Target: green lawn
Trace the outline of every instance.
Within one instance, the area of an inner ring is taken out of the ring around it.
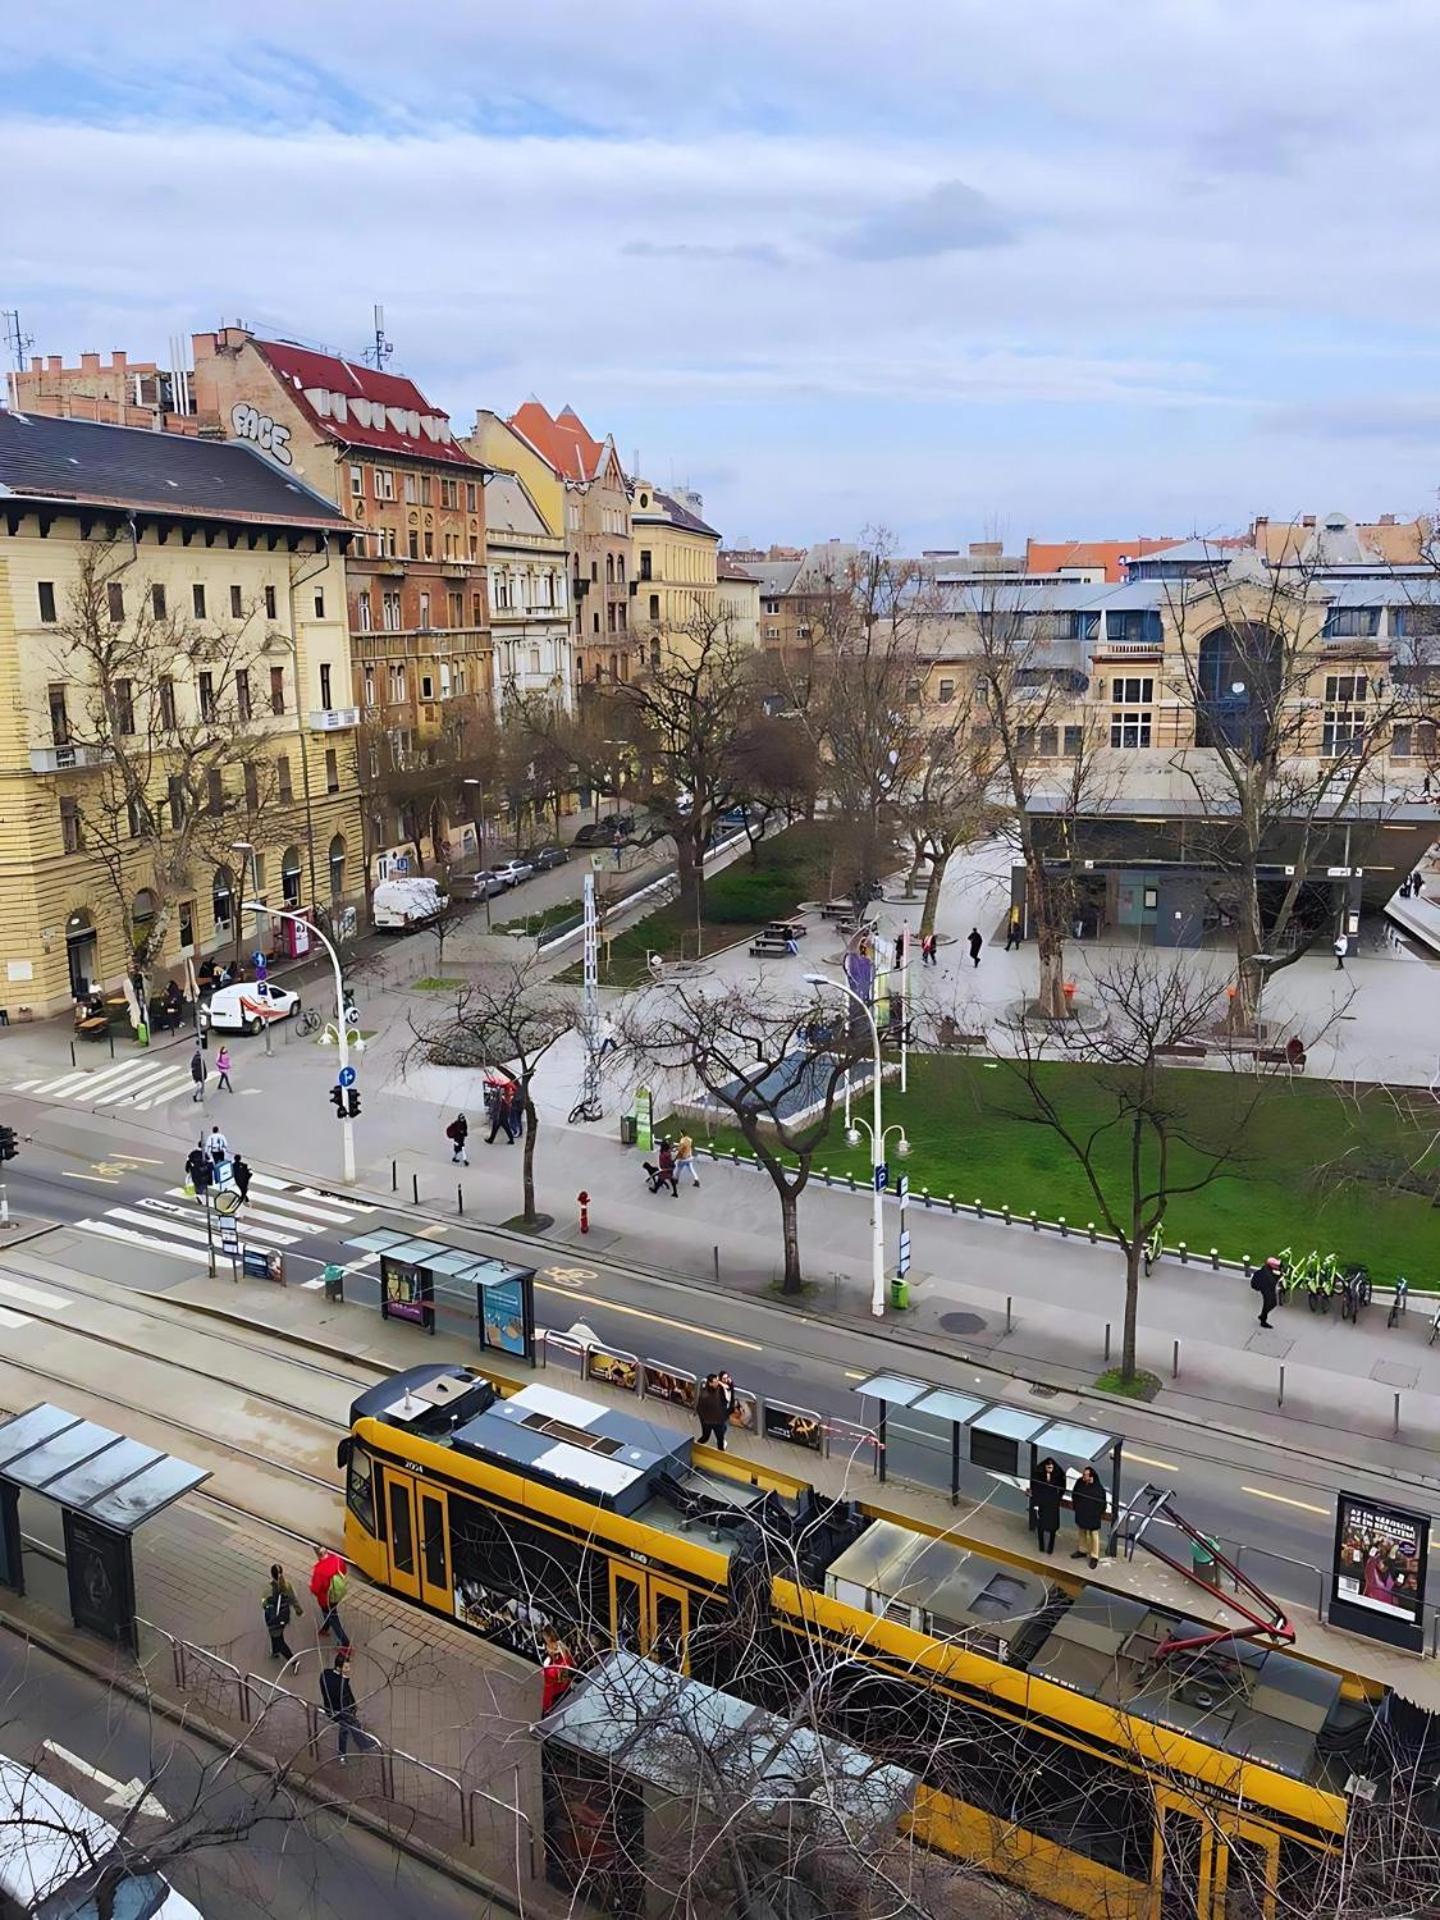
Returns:
[[[1399,1111],[1383,1093],[1343,1099],[1325,1082],[1267,1080],[1232,1168],[1205,1190],[1172,1199],[1165,1223],[1165,1243],[1258,1258],[1289,1244],[1297,1253],[1312,1247],[1367,1264],[1378,1282],[1404,1272],[1416,1289],[1440,1285],[1440,1225],[1431,1197],[1440,1190],[1440,1152],[1429,1149],[1434,1125]],[[913,1149],[907,1162],[891,1161],[892,1176],[903,1164],[915,1195],[927,1186],[933,1193],[1053,1220],[1063,1214],[1072,1224],[1103,1223],[1079,1165],[1049,1129],[1023,1120],[1024,1091],[1004,1064],[923,1054],[911,1059],[908,1096],[886,1083],[885,1124],[903,1120]],[[1170,1068],[1200,1138],[1220,1137],[1254,1088],[1225,1074]],[[1044,1068],[1063,1088],[1064,1111],[1074,1124],[1103,1112],[1092,1072],[1081,1065]],[[868,1181],[869,1146],[847,1150],[837,1117],[832,1146],[820,1150],[815,1164]],[[1125,1158],[1118,1139],[1105,1163],[1119,1179]],[[716,1145],[742,1145],[738,1137],[725,1133]]]
[[[504,934],[537,936],[565,922],[577,919],[582,911],[581,901],[572,897],[520,917],[493,923],[491,931]]]

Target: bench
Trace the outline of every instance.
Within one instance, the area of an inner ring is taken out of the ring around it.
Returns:
[[[1207,1048],[1203,1043],[1193,1042],[1179,1042],[1169,1045],[1160,1046],[1155,1049],[1157,1057],[1176,1058],[1206,1058]]]
[[[791,952],[784,940],[763,937],[758,939],[749,947],[749,952],[752,957],[787,957]]]
[[[79,1036],[90,1039],[100,1039],[105,1037],[110,1029],[110,1022],[105,1016],[91,1015],[77,1021],[75,1029]]]
[[[804,937],[808,931],[803,923],[773,922],[766,926],[760,938],[784,940],[788,938],[798,939]]]
[[[937,1035],[937,1045],[943,1050],[959,1047],[967,1048],[986,1044],[986,1035],[982,1032],[968,1032],[960,1030],[953,1021],[942,1020]]]
[[[828,920],[844,919],[852,916],[855,912],[855,903],[850,900],[832,901],[821,904],[821,917]]]

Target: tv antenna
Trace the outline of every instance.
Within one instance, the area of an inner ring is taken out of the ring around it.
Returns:
[[[374,323],[374,333],[373,344],[362,357],[366,364],[372,364],[378,372],[382,370],[393,353],[393,344],[387,336],[384,329],[384,310],[382,305],[378,303],[373,307]]]
[[[0,319],[3,323],[5,342],[13,358],[16,371],[24,372],[27,350],[34,345],[34,336],[23,332],[18,309],[0,309]]]

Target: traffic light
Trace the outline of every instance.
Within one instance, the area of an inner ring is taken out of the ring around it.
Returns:
[[[16,1157],[18,1152],[16,1131],[12,1126],[0,1126],[0,1162],[4,1162]]]
[[[345,1105],[345,1091],[337,1085],[330,1089],[329,1098],[337,1113],[337,1117],[343,1120],[346,1116]]]
[[[361,1110],[361,1102],[358,1090],[353,1087],[348,1090],[348,1117],[352,1119],[359,1116]]]

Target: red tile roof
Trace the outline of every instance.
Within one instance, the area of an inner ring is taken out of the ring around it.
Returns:
[[[596,477],[605,451],[604,443],[594,439],[572,408],[567,407],[557,416],[551,416],[540,400],[531,397],[511,416],[509,423],[563,476],[574,481],[587,481]]]
[[[1103,567],[1106,581],[1119,582],[1124,576],[1120,563],[1122,556],[1133,558],[1161,550],[1178,543],[1178,536],[1139,537],[1129,540],[1042,542],[1027,538],[1025,572],[1034,574],[1053,573],[1063,568]]]
[[[293,399],[321,433],[347,446],[473,467],[478,465],[449,436],[449,416],[431,404],[411,380],[284,342],[255,341],[256,348],[292,394]],[[324,411],[309,396],[312,392],[344,396],[344,418],[332,407]],[[432,421],[434,438],[422,423]]]

